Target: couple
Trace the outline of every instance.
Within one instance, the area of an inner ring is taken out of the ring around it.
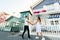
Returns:
[[[39,16],[38,15],[37,20],[34,24],[30,22],[29,21],[29,20],[28,16],[25,16],[26,19],[25,20],[24,31],[22,35],[23,40],[24,38],[24,34],[26,31],[27,29],[28,33],[28,37],[30,40],[31,36],[30,38],[29,26],[29,22],[31,24],[33,25],[36,24],[36,35],[37,33],[36,39],[40,38],[39,37],[38,38],[39,34],[40,33],[42,37],[42,40],[44,40],[45,39],[42,32],[41,31],[41,27],[40,23],[41,25],[41,20]]]

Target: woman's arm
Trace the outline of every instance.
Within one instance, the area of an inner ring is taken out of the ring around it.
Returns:
[[[37,24],[38,20],[34,23],[34,25]]]

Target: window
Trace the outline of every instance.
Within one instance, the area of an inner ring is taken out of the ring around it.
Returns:
[[[54,21],[51,21],[51,25],[54,25]]]
[[[55,20],[55,24],[58,25],[59,23],[59,21],[57,20]]]

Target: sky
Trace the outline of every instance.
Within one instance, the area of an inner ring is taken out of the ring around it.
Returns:
[[[20,11],[29,10],[29,7],[34,4],[37,0],[0,0],[0,12],[3,11],[10,11],[12,12],[16,11]]]
[[[0,12],[5,12],[10,14],[11,15],[15,16],[19,18],[20,16],[20,12],[22,11],[29,10],[30,9],[30,5],[31,6],[36,2],[39,0],[0,0]]]
[[[19,17],[18,15],[20,15],[19,12],[27,10],[29,10],[30,6],[34,5],[37,1],[40,1],[38,0],[0,0],[0,12],[7,12],[11,14],[11,13],[15,13],[11,15],[18,16]],[[39,7],[38,6],[38,8],[39,8]],[[15,14],[16,15],[14,15],[14,14]]]

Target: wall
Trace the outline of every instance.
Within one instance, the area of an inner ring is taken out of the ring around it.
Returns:
[[[34,6],[34,11],[36,9],[40,9],[41,8],[45,5],[53,4],[54,3],[58,1],[56,0],[44,0],[44,1],[35,7]]]

